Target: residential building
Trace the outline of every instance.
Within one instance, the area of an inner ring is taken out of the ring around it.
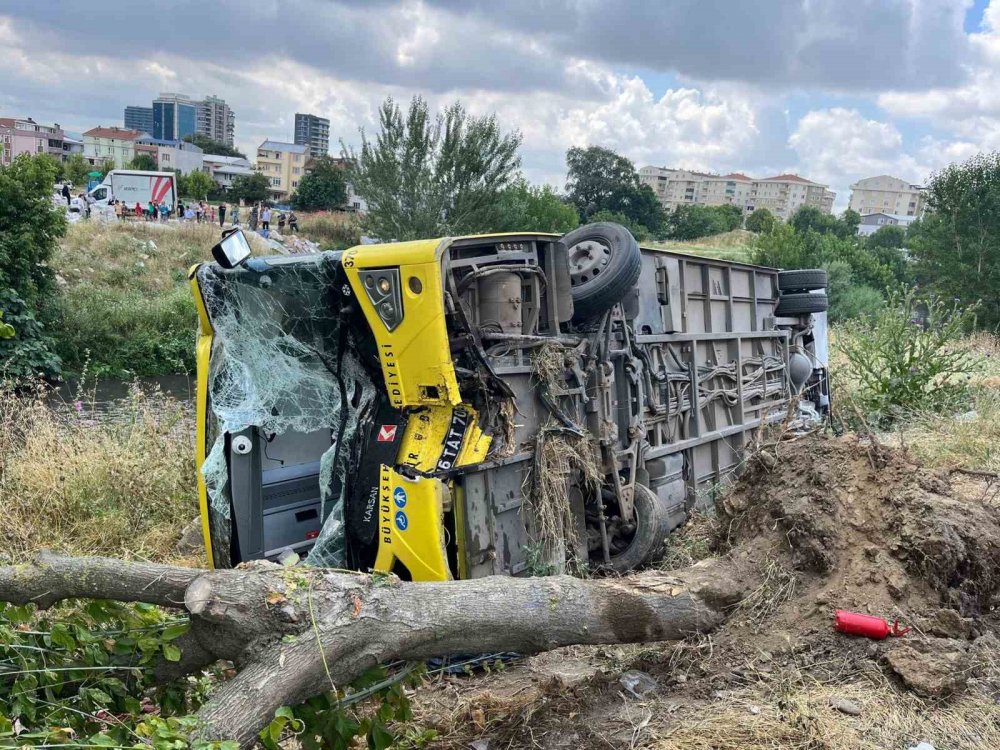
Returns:
[[[836,194],[825,185],[791,174],[783,174],[754,181],[747,210],[751,212],[757,208],[766,208],[783,220],[787,220],[802,206],[812,206],[826,213],[831,213]]]
[[[211,176],[221,189],[228,189],[235,178],[241,175],[249,175],[255,173],[249,161],[241,157],[237,157],[218,155],[204,154],[202,159],[203,165],[202,169]]]
[[[284,200],[290,197],[298,187],[299,181],[305,172],[305,164],[307,157],[307,146],[277,141],[266,140],[258,147],[255,169],[269,179],[270,187],[275,199]]]
[[[57,123],[51,126],[36,123],[31,117],[25,118],[0,118],[0,127],[4,127],[9,132],[10,140],[9,150],[10,160],[22,153],[35,154],[46,153],[61,161],[64,157],[63,152],[63,132]],[[5,154],[9,151],[5,148]]]
[[[909,183],[904,180],[887,175],[880,175],[862,179],[851,186],[851,195],[849,208],[863,215],[878,213],[918,217],[923,214],[926,202],[926,187]]]
[[[131,105],[124,108],[124,115],[123,119],[125,128],[147,133],[153,133],[153,107],[133,106]]]
[[[295,120],[294,143],[300,145],[308,146],[310,156],[315,157],[329,154],[329,143],[330,123],[329,119],[309,114],[295,113]]]
[[[639,170],[640,182],[650,186],[668,212],[681,205],[736,205],[746,214],[763,206],[782,219],[788,219],[801,205],[812,205],[827,213],[831,213],[835,195],[826,186],[795,175],[787,174],[764,178],[753,178],[741,173],[720,175],[687,170],[646,166]]]
[[[231,147],[234,143],[235,115],[224,100],[213,95],[207,97],[198,104],[196,126],[196,132]]]
[[[13,158],[13,142],[14,130],[13,126],[4,124],[4,120],[0,119],[0,166],[9,166]]]
[[[116,168],[122,168],[136,156],[136,140],[141,137],[149,135],[138,131],[115,127],[95,127],[83,133],[84,151],[84,157],[93,164],[99,165],[111,160]]]
[[[862,215],[861,220],[858,226],[858,234],[862,236],[868,236],[875,233],[878,229],[884,226],[899,226],[905,229],[920,217],[913,215],[892,214],[880,212]]]
[[[194,134],[197,130],[199,103],[184,94],[161,93],[159,97],[153,101],[153,127],[151,135],[155,138],[168,141],[181,140],[186,136]]]
[[[76,154],[83,155],[84,149],[84,143],[82,134],[66,132],[64,130],[63,141],[63,155],[64,159]]]
[[[159,169],[163,171],[179,171],[183,174],[188,174],[195,171],[201,171],[203,167],[203,150],[194,144],[184,141],[158,139],[147,136],[136,139],[136,153],[150,153]]]

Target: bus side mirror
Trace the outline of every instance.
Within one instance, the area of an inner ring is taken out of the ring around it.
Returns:
[[[241,229],[235,228],[224,233],[221,241],[212,248],[212,256],[220,266],[226,269],[234,269],[251,257],[252,252],[246,237]]]

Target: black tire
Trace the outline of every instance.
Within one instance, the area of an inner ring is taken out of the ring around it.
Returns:
[[[783,292],[805,292],[827,288],[828,284],[827,272],[823,269],[797,269],[793,270],[780,271],[778,275],[778,289]]]
[[[566,244],[569,261],[571,285],[571,294],[574,304],[574,318],[580,320],[594,317],[603,313],[619,302],[638,280],[641,266],[641,258],[638,242],[624,226],[608,222],[599,222],[583,226],[565,235],[561,240]]]
[[[637,525],[633,538],[624,551],[610,557],[610,568],[617,573],[627,573],[654,559],[662,550],[666,539],[671,531],[670,516],[661,505],[659,498],[653,491],[637,482],[634,486],[634,509]]]
[[[780,297],[775,312],[776,316],[790,317],[827,311],[828,307],[828,296],[824,293],[797,293],[793,294],[784,294]]]

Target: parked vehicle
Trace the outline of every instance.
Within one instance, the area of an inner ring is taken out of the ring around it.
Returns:
[[[295,552],[315,564],[392,572],[415,581],[564,570],[573,565],[627,571],[647,563],[695,508],[710,507],[716,491],[738,468],[753,433],[768,425],[817,423],[829,409],[825,330],[824,272],[791,272],[640,247],[626,228],[598,222],[565,234],[519,233],[363,245],[339,252],[245,260],[249,247],[193,269],[191,279],[202,322],[198,353],[197,457],[204,532],[211,563],[218,568]]]
[[[177,200],[176,175],[172,172],[160,172],[133,170],[111,170],[105,177],[102,183],[91,189],[88,194],[94,198],[96,207],[105,208],[112,199],[122,201],[130,207],[138,203],[145,206],[152,200],[155,204],[165,203],[172,213],[175,209]]]

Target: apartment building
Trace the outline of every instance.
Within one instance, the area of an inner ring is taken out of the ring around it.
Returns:
[[[96,127],[84,132],[83,137],[84,147],[83,154],[92,164],[99,165],[110,160],[116,168],[122,168],[136,156],[136,140],[147,135],[138,131],[115,127]],[[144,149],[140,146],[140,153]]]
[[[271,190],[275,199],[284,200],[290,197],[297,189],[300,179],[304,175],[308,149],[306,145],[267,140],[258,147],[255,169],[269,178]]]
[[[294,144],[308,146],[310,156],[316,157],[329,154],[330,123],[329,119],[307,114],[295,113]]]
[[[802,206],[812,206],[826,213],[831,213],[836,194],[825,185],[791,174],[783,174],[772,177],[755,180],[747,210],[749,213],[758,208],[766,208],[783,220],[787,220]]]
[[[125,128],[151,134],[153,133],[153,107],[134,106],[130,105],[124,108],[123,119]]]
[[[167,171],[179,171],[183,174],[188,174],[195,171],[201,171],[203,167],[203,150],[194,144],[184,141],[168,141],[147,136],[136,139],[136,153],[149,153],[160,170]]]
[[[196,128],[197,132],[225,145],[232,146],[234,142],[235,116],[225,100],[212,95],[199,102],[197,111]]]
[[[920,217],[924,212],[926,201],[926,187],[909,183],[904,180],[887,175],[880,175],[862,179],[851,186],[851,195],[849,208],[863,215],[878,213],[893,215]]]
[[[26,118],[0,118],[0,139],[3,143],[2,163],[9,164],[12,159],[22,153],[35,154],[46,153],[61,161],[64,157],[63,148],[64,134],[58,123],[51,126],[36,123],[31,117]]]
[[[210,154],[204,154],[203,159],[203,170],[212,177],[220,188],[227,189],[231,187],[234,179],[239,176],[253,174],[253,170],[249,161],[244,158]]]
[[[640,182],[650,186],[666,209],[670,211],[680,205],[737,205],[745,214],[763,206],[782,219],[788,219],[801,205],[812,205],[827,213],[831,213],[835,195],[826,186],[795,175],[785,174],[764,178],[752,178],[739,172],[721,175],[685,170],[646,166],[639,170]]]

